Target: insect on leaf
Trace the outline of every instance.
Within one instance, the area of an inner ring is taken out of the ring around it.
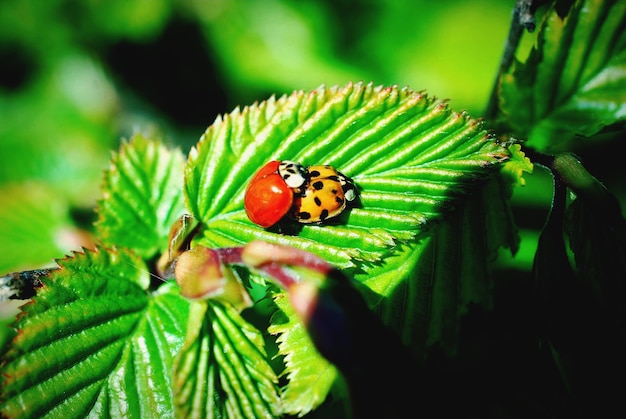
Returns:
[[[482,192],[486,180],[494,175],[509,156],[509,150],[466,114],[452,111],[445,102],[410,89],[357,83],[339,87],[322,87],[311,92],[298,92],[239,109],[217,119],[191,151],[185,171],[185,194],[189,210],[204,226],[197,243],[212,248],[246,244],[254,239],[296,247],[314,253],[340,268],[344,268],[374,291],[367,301],[375,308],[379,301],[392,296],[395,303],[414,298],[417,289],[420,301],[412,305],[381,306],[385,323],[409,325],[421,320],[419,336],[410,331],[397,330],[410,345],[444,340],[452,352],[457,341],[459,317],[470,302],[489,305],[487,277],[484,265],[496,246],[513,244],[509,220],[502,221],[501,207],[485,210]],[[244,196],[248,183],[258,170],[271,160],[292,160],[306,166],[325,164],[331,165],[353,180],[358,191],[356,204],[328,223],[300,225],[288,234],[259,227],[248,219],[244,210]],[[282,294],[274,298],[281,314],[273,317],[268,331],[277,335],[279,353],[285,357],[285,374],[289,381],[281,393],[284,412],[291,414],[304,414],[314,409],[324,400],[336,377],[336,370],[317,353]],[[471,239],[473,233],[462,236],[465,224],[474,216],[475,234],[487,235],[478,247]],[[435,256],[441,269],[431,271],[421,249],[432,242],[439,244],[425,253],[431,259]],[[478,257],[475,264],[462,264],[458,256],[463,249],[472,249]],[[501,204],[504,193],[496,187],[491,200]],[[452,216],[455,221],[453,226],[436,227]],[[467,212],[454,215],[459,206],[471,205]],[[435,305],[428,305],[433,291],[432,284],[436,284]],[[419,312],[431,310],[432,317],[419,318]],[[467,197],[478,192],[478,198],[468,204]],[[401,294],[411,282],[409,294]],[[505,224],[494,228],[495,223]]]
[[[210,247],[222,247],[246,243],[255,238],[275,243],[287,244],[310,251],[341,267],[377,262],[399,242],[408,240],[426,229],[429,222],[441,219],[455,198],[468,192],[470,184],[508,156],[507,150],[495,142],[479,123],[464,113],[452,112],[446,103],[413,90],[357,83],[342,87],[320,88],[311,92],[298,92],[240,109],[217,119],[207,130],[190,154],[185,173],[185,192],[189,210],[205,224],[204,244]],[[305,225],[293,236],[276,234],[257,226],[247,219],[243,206],[245,188],[252,177],[267,161],[290,160],[306,165],[330,164],[355,181],[358,189],[358,203],[337,220],[323,225]]]

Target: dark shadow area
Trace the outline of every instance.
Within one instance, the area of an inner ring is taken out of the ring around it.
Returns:
[[[111,74],[128,89],[177,124],[186,127],[199,127],[203,130],[210,125],[218,114],[224,113],[228,104],[226,89],[221,80],[214,58],[200,29],[196,23],[179,18],[173,18],[163,32],[154,40],[144,43],[124,41],[104,47],[103,61],[108,65]]]

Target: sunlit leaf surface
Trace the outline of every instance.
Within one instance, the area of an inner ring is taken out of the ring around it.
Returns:
[[[410,239],[427,228],[428,223],[441,218],[451,207],[451,201],[467,192],[471,183],[487,173],[485,169],[506,158],[508,152],[491,138],[479,123],[462,113],[452,112],[445,103],[409,89],[358,84],[350,84],[344,87],[321,88],[311,92],[298,92],[238,110],[219,119],[211,126],[191,153],[186,169],[185,190],[190,211],[205,224],[204,243],[216,247],[245,243],[254,238],[293,245],[317,254],[343,268],[366,262],[378,262],[397,242]],[[263,230],[248,220],[243,208],[244,191],[249,180],[262,165],[273,159],[297,161],[305,165],[330,164],[354,180],[359,190],[359,204],[337,223],[322,226],[310,225],[303,227],[296,236],[288,237]]]
[[[284,365],[283,371],[274,371],[264,345],[264,331],[251,327],[235,309],[210,300],[191,304],[177,295],[174,284],[165,284],[151,295],[147,261],[160,249],[165,251],[169,226],[182,211],[181,185],[189,211],[200,221],[202,229],[196,244],[214,248],[247,244],[252,238],[298,247],[321,256],[363,284],[367,303],[402,337],[403,342],[419,353],[430,345],[438,345],[453,354],[459,341],[459,322],[469,304],[490,307],[488,264],[498,246],[515,247],[506,201],[509,190],[498,177],[500,165],[509,158],[509,150],[466,114],[452,111],[446,103],[411,89],[358,84],[295,93],[236,110],[217,119],[191,151],[183,173],[181,154],[138,135],[121,147],[104,176],[103,197],[99,202],[97,232],[110,249],[84,253],[60,262],[62,268],[51,276],[15,326],[20,332],[4,361],[3,410],[8,416],[52,414],[139,415],[157,412],[195,417],[216,416],[240,417],[271,416],[283,413],[302,415],[321,405],[337,378],[337,370],[318,354],[285,298],[259,276],[237,267],[235,279],[256,287],[257,296],[274,297],[274,315],[266,319]],[[273,159],[292,159],[305,165],[330,164],[353,179],[359,191],[358,203],[329,224],[295,225],[290,234],[262,229],[247,219],[242,203],[247,182],[262,165]],[[278,373],[287,379],[279,388]],[[148,391],[150,381],[160,381]]]
[[[231,308],[222,306],[218,303],[204,301],[196,303],[192,307],[188,323],[186,341],[178,356],[174,372],[174,391],[177,417],[198,418],[225,416],[231,418],[270,417],[279,415],[279,399],[277,389],[277,377],[268,362],[267,355],[263,348],[263,339],[261,333],[241,318],[237,312]]]

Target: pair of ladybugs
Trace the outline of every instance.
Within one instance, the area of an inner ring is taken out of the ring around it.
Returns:
[[[356,190],[354,184],[351,180],[331,166],[325,165],[318,165],[305,167],[298,163],[291,161],[271,161],[263,166],[253,177],[246,190],[244,201],[245,210],[250,220],[261,227],[267,228],[272,226],[282,219],[286,215],[300,223],[318,223],[341,214],[346,209],[347,203],[356,199]]]

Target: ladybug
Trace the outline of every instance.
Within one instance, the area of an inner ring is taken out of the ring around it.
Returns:
[[[343,212],[347,206],[347,202],[353,201],[356,197],[356,189],[354,184],[351,180],[331,166],[327,165],[316,165],[307,168],[307,173],[308,181],[303,191],[297,195],[293,205],[292,215],[298,222],[306,224],[311,223],[318,223],[337,216]]]
[[[244,198],[244,208],[250,220],[261,227],[268,228],[275,224],[290,211],[294,202],[294,194],[300,193],[307,181],[307,174],[305,168],[296,162],[275,160],[267,163],[254,175],[246,190]]]

